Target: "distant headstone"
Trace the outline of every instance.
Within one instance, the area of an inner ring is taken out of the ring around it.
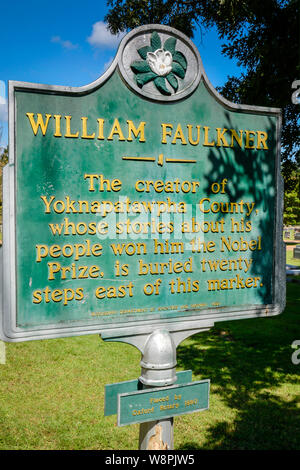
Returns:
[[[294,240],[295,239],[296,240],[300,240],[300,232],[295,232]]]
[[[285,239],[289,239],[291,235],[290,231],[286,230],[285,232],[284,230],[284,237]]]
[[[296,246],[293,251],[293,257],[297,259],[300,259],[300,245],[296,245]]]

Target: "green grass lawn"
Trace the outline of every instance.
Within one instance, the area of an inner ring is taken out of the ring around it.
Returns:
[[[214,449],[300,449],[300,365],[294,365],[291,360],[293,340],[300,339],[299,283],[287,283],[287,305],[284,313],[276,317],[220,323],[208,332],[196,335],[184,341],[177,349],[178,370],[193,369],[193,381],[206,378],[211,379],[210,408],[206,411],[177,417],[174,421],[175,450]],[[104,384],[137,378],[140,373],[140,353],[134,347],[120,343],[105,343],[96,335],[80,337],[6,344],[6,365],[0,365],[0,449],[138,449],[139,425],[116,427],[116,416],[104,417]]]
[[[286,250],[286,263],[289,264],[300,267],[300,259],[295,259],[293,256],[293,250]]]

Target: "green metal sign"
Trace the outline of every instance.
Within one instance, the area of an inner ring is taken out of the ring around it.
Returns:
[[[136,392],[142,389],[143,385],[138,379],[118,383],[110,384],[105,384],[105,398],[104,415],[107,416],[117,414],[118,406],[118,395],[131,392]],[[192,373],[191,369],[186,371],[181,371],[176,374],[177,379],[175,383],[180,384],[186,383],[192,380]]]
[[[118,426],[122,426],[137,423],[160,420],[179,415],[191,413],[199,411],[203,411],[209,408],[209,392],[210,380],[203,380],[195,382],[167,387],[123,394],[118,395]]]
[[[281,237],[281,209],[282,189],[279,165],[280,110],[238,105],[228,102],[216,92],[205,75],[198,51],[188,38],[171,28],[157,25],[136,29],[125,37],[109,70],[92,84],[78,88],[48,86],[19,82],[9,82],[10,111],[9,130],[10,163],[4,172],[3,269],[3,313],[0,328],[2,340],[12,341],[126,330],[133,334],[158,325],[174,325],[182,321],[194,323],[277,314],[284,308],[284,292],[280,282],[284,276],[284,255]]]

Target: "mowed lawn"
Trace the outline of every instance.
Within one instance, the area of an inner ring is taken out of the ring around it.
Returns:
[[[176,417],[174,422],[175,450],[213,449],[300,449],[300,365],[293,364],[291,358],[294,351],[291,346],[294,340],[300,340],[300,282],[287,283],[287,305],[284,313],[276,317],[220,323],[207,333],[198,334],[184,341],[177,349],[178,370],[193,369],[193,380],[209,378],[211,382],[210,407],[207,411]],[[139,425],[116,427],[116,416],[104,417],[104,384],[138,378],[140,371],[140,352],[133,347],[122,343],[105,343],[96,335],[79,337],[6,344],[6,364],[0,365],[0,449],[75,449],[79,450],[98,449],[138,449]]]

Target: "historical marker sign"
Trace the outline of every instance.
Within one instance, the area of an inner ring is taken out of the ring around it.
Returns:
[[[101,332],[143,332],[156,326],[174,328],[184,322],[187,328],[221,320],[278,314],[284,307],[284,253],[281,239],[282,195],[279,161],[280,110],[238,105],[227,102],[215,91],[206,77],[197,49],[185,36],[170,27],[155,25],[136,29],[128,34],[121,43],[116,58],[107,72],[92,84],[78,88],[60,87],[10,81],[9,141],[10,161],[4,172],[3,269],[3,309],[0,336],[7,342]]]

